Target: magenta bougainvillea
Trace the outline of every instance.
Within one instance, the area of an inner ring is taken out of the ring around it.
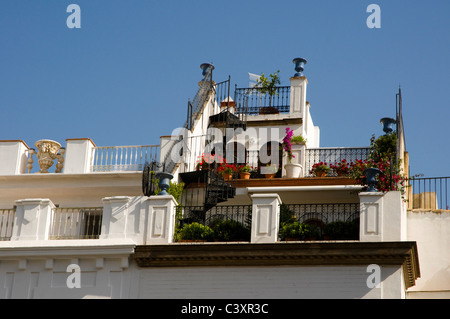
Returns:
[[[284,150],[287,154],[288,155],[289,163],[291,163],[293,157],[294,159],[295,157],[292,152],[292,146],[291,142],[293,135],[293,130],[291,130],[288,126],[286,129],[286,135],[283,139],[283,141],[282,145]]]

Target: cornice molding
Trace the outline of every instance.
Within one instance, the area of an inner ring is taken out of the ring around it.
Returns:
[[[325,266],[342,265],[368,265],[372,264],[385,265],[396,265],[403,267],[406,288],[413,286],[420,275],[416,243],[412,242],[319,242],[307,243],[276,243],[272,244],[224,243],[184,244],[141,246],[137,246],[133,257],[139,267],[182,267],[247,266],[258,266],[309,265]]]

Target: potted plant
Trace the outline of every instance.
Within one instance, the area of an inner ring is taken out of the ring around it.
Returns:
[[[284,223],[282,226],[279,233],[281,239],[286,241],[305,240],[314,240],[318,238],[320,234],[318,227],[314,225],[306,223],[302,223],[295,221],[296,222]]]
[[[318,162],[320,163],[315,163],[312,167],[310,174],[311,174],[318,177],[325,177],[328,173],[330,171],[330,167],[328,166],[326,162]]]
[[[271,179],[272,178],[273,178],[278,171],[279,169],[279,165],[275,164],[267,164],[264,168],[264,172],[265,178]]]
[[[236,171],[236,166],[233,164],[229,164],[224,161],[218,168],[217,170],[222,176],[225,180],[231,180],[233,177],[233,175]]]
[[[187,224],[181,229],[179,234],[181,239],[179,240],[182,242],[197,242],[212,241],[214,235],[214,231],[209,227],[196,222],[192,222],[194,223]]]
[[[216,158],[216,156],[209,153],[206,154],[202,154],[200,158],[198,158],[196,168],[197,171],[202,170],[208,170],[208,169],[212,170],[216,169],[217,165],[217,162],[220,162],[220,158]]]
[[[348,176],[350,173],[351,168],[349,163],[345,160],[347,159],[342,159],[342,160],[333,164],[330,164],[330,169],[334,170],[336,172],[337,176]]]
[[[286,176],[289,178],[298,178],[300,175],[302,166],[301,165],[296,163],[292,163],[292,159],[296,157],[292,154],[292,145],[291,143],[293,135],[293,130],[291,130],[288,126],[286,129],[286,136],[284,137],[282,142],[282,146],[287,155],[289,163],[285,164]]]
[[[297,222],[293,222],[283,223],[279,232],[279,237],[280,235],[281,240],[290,241],[296,241],[301,240],[302,232],[302,225],[301,223],[296,221]]]
[[[239,166],[239,173],[240,179],[249,179],[251,174],[252,167],[251,166],[246,164],[247,165],[243,165]]]
[[[291,144],[305,144],[307,141],[308,140],[301,135],[295,135],[297,136],[293,136],[291,140]]]
[[[278,97],[277,86],[281,83],[278,74],[280,71],[278,70],[274,73],[269,75],[270,79],[266,77],[264,73],[257,79],[258,87],[260,93],[269,95],[269,107],[264,107],[260,109],[260,114],[279,113],[278,109],[272,108],[272,102],[273,96],[277,95]]]

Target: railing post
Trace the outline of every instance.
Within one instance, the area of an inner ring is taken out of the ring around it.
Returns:
[[[95,147],[95,145],[91,139],[87,138],[80,138],[78,139],[66,139],[66,150],[65,163],[63,173],[68,174],[80,174],[89,173],[91,170],[91,163],[92,151]]]
[[[146,235],[144,240],[144,244],[149,245],[168,244],[173,242],[175,225],[176,209],[177,203],[172,195],[158,195],[154,196],[150,196],[147,200],[147,212]]]
[[[397,191],[391,191],[386,193],[378,192],[363,192],[359,194],[360,200],[360,241],[363,242],[402,241],[406,240],[406,205],[402,203],[401,192]]]
[[[15,201],[16,209],[11,239],[12,241],[17,240],[48,240],[49,238],[53,220],[53,210],[55,206],[50,199],[23,199]]]
[[[129,223],[129,203],[132,197],[124,196],[117,196],[115,197],[108,197],[102,199],[104,204],[102,220],[102,225],[100,239],[114,238],[126,238],[128,234],[133,233],[133,223]]]
[[[290,78],[291,85],[290,94],[290,114],[301,117],[305,117],[306,105],[306,91],[308,82],[306,77],[302,76],[296,76]]]
[[[251,243],[274,243],[278,241],[279,219],[281,199],[278,194],[255,194],[251,196],[253,202],[252,213],[251,239]]]

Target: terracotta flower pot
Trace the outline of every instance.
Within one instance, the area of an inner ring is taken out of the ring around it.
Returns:
[[[316,171],[315,173],[317,177],[325,177],[327,174],[327,172],[325,171]]]
[[[240,172],[240,179],[249,179],[250,177],[250,173],[248,172]]]

